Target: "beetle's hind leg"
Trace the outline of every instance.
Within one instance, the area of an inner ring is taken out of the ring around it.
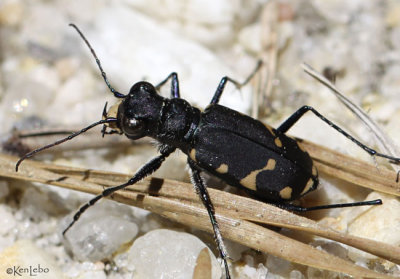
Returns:
[[[170,98],[180,98],[179,83],[178,77],[177,73],[173,72],[172,73],[168,75],[169,76],[155,86],[156,90],[158,90],[167,82],[171,79],[171,93]]]
[[[246,80],[241,83],[227,76],[223,77],[220,82],[214,95],[210,103],[211,104],[218,104],[219,101],[224,90],[226,83],[229,81],[234,84],[237,89],[239,89],[247,84],[254,76],[259,70],[262,66],[262,62],[263,61],[259,60],[256,66],[256,67],[246,79]]]
[[[190,159],[188,159],[188,163],[191,171],[191,179],[196,191],[200,198],[203,204],[206,208],[213,228],[215,240],[222,259],[224,263],[226,278],[230,278],[230,274],[228,265],[227,261],[228,257],[225,245],[224,245],[222,236],[219,227],[218,223],[215,217],[215,210],[209,195],[205,184],[203,180],[200,175],[200,171],[196,167],[194,162]]]
[[[282,203],[278,203],[274,204],[276,206],[282,209],[283,209],[296,212],[305,212],[318,210],[336,208],[352,207],[359,206],[382,205],[382,201],[381,199],[377,199],[375,200],[359,202],[347,203],[335,204],[325,205],[310,207],[305,207],[289,204]]]
[[[400,162],[400,158],[398,158],[377,152],[377,151],[367,146],[356,139],[346,132],[341,128],[325,117],[312,107],[310,106],[302,106],[278,127],[276,130],[282,133],[286,133],[307,111],[313,112],[316,116],[343,135],[353,142],[359,146],[365,151],[372,156],[376,156],[381,157],[388,159],[393,162],[399,164]]]

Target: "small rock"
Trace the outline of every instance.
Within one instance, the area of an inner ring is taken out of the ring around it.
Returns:
[[[26,189],[22,197],[21,202],[21,207],[25,213],[26,217],[36,221],[43,220],[47,219],[49,215],[55,215],[60,212],[58,206],[51,201],[49,197],[49,193],[48,191],[33,187],[29,187],[31,188]]]
[[[162,229],[158,230],[154,230],[135,240],[129,251],[128,261],[135,267],[135,275],[139,278],[155,279],[162,278],[192,278],[200,252],[205,248],[207,249],[211,259],[211,264],[212,278],[220,278],[222,270],[220,265],[213,254],[209,250],[206,245],[193,235],[186,233],[169,230]]]
[[[104,271],[104,264],[100,262],[95,263],[89,262],[84,262],[81,266],[80,264],[81,271],[80,269],[79,279],[106,279],[107,277]]]
[[[268,270],[264,265],[260,263],[257,268],[255,267],[249,266],[251,265],[237,266],[236,269],[237,273],[240,274],[240,279],[261,279],[270,278],[266,276],[271,275],[268,271]],[[275,276],[271,278],[278,279],[278,276],[273,275]]]
[[[74,58],[64,58],[57,61],[55,65],[58,75],[61,81],[64,81],[73,76],[79,68],[80,64],[80,62],[77,58],[73,57]]]
[[[305,278],[303,274],[299,271],[298,270],[294,270],[290,272],[290,279],[303,279]]]
[[[398,199],[377,193],[371,193],[366,200],[371,200],[380,198],[383,202],[383,204],[379,206],[375,206],[371,207],[353,220],[349,225],[348,232],[353,235],[366,238],[396,246],[400,246],[400,203]],[[361,258],[376,259],[376,256],[361,251],[350,247],[348,256],[353,260],[356,261]]]
[[[293,268],[293,265],[288,261],[272,255],[268,255],[267,259],[266,266],[269,272],[282,276],[286,277],[290,272]]]
[[[1,204],[0,207],[0,217],[1,215],[0,222],[0,235],[5,235],[9,233],[16,225],[16,221],[15,218],[11,212],[10,208],[5,205]]]
[[[261,47],[261,28],[260,24],[255,24],[247,27],[243,28],[239,34],[239,42],[246,50],[256,54],[260,52],[262,50]],[[265,34],[266,37],[270,34]]]
[[[129,221],[130,213],[129,207],[108,201],[104,201],[88,209],[75,224],[65,235],[66,245],[72,252],[75,258],[82,261],[97,261],[111,257],[112,253],[119,249],[122,245],[127,243],[135,237],[138,231],[137,225],[130,220]],[[62,226],[62,230],[66,228],[71,220],[71,215],[69,218],[65,218]]]
[[[113,77],[114,82],[122,92],[126,91],[135,80],[140,80],[145,74],[149,81],[156,83],[162,80],[173,71],[177,72],[181,81],[180,88],[183,97],[194,105],[206,108],[218,83],[225,74],[237,79],[242,80],[222,63],[220,59],[207,49],[173,32],[162,28],[150,18],[130,10],[115,7],[98,14],[100,20],[96,20],[95,30],[91,37],[99,57],[113,57],[103,63],[108,75]],[[247,88],[242,88],[244,98],[221,98],[221,104],[243,112],[250,107],[250,95]],[[124,40],[124,45],[109,42]],[[226,90],[229,92],[233,86],[229,85]],[[157,72],[153,69],[163,69]],[[122,24],[126,28],[119,28]],[[117,16],[118,22],[114,21]],[[134,33],[128,30],[135,30]]]

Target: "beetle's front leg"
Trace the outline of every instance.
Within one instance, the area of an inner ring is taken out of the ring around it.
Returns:
[[[171,80],[171,90],[170,97],[173,98],[180,98],[179,82],[177,73],[173,72],[172,73],[168,75],[169,76],[155,86],[156,90],[159,90],[170,78]]]
[[[117,191],[127,187],[127,186],[132,185],[143,179],[157,170],[161,166],[164,161],[173,151],[177,148],[168,146],[160,151],[162,154],[154,158],[138,170],[134,176],[130,180],[123,184],[112,187],[107,188],[100,194],[91,199],[91,200],[82,206],[80,208],[74,215],[73,220],[63,232],[63,235],[77,222],[80,217],[87,209],[93,205],[99,200],[112,194]]]

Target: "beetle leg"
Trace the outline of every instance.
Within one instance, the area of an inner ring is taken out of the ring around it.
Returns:
[[[176,147],[170,147],[168,146],[160,151],[161,155],[158,156],[149,161],[148,163],[141,167],[129,181],[120,185],[115,186],[107,188],[100,194],[91,199],[91,200],[79,208],[78,212],[75,213],[73,220],[63,232],[63,235],[77,222],[81,215],[83,213],[90,207],[96,203],[99,200],[105,197],[109,196],[115,192],[122,189],[134,184],[156,171],[160,167],[163,162],[171,153],[175,151]]]
[[[198,194],[203,204],[206,208],[213,228],[215,240],[221,257],[223,260],[225,268],[226,278],[230,278],[230,274],[228,265],[227,260],[228,256],[219,227],[218,223],[215,217],[215,210],[206,187],[205,183],[200,175],[200,171],[196,168],[195,163],[190,159],[188,159],[188,163],[191,171],[191,179],[197,194]]]
[[[246,79],[245,81],[241,83],[227,76],[223,77],[220,82],[210,104],[217,104],[219,101],[224,89],[227,82],[229,81],[234,84],[237,89],[239,89],[244,86],[251,80],[261,67],[262,66],[262,62],[263,61],[259,60],[256,66],[256,67]]]
[[[383,204],[381,199],[377,199],[375,200],[359,202],[347,203],[335,204],[325,205],[310,207],[305,207],[289,204],[280,203],[274,204],[276,206],[282,209],[283,209],[296,212],[305,212],[317,210],[336,208],[352,207],[359,206],[379,205]]]
[[[307,111],[313,112],[316,116],[343,135],[356,144],[372,156],[376,156],[385,158],[390,160],[398,164],[400,163],[400,158],[393,157],[385,154],[379,153],[375,150],[367,146],[356,139],[342,129],[331,121],[326,118],[311,106],[302,106],[280,125],[276,130],[282,133],[286,133]]]
[[[180,98],[179,83],[178,77],[177,73],[173,72],[172,73],[168,75],[169,76],[155,86],[156,90],[158,90],[167,82],[171,79],[172,79],[171,86],[171,93],[170,98]]]

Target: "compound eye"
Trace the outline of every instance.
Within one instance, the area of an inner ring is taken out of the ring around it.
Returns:
[[[143,136],[143,130],[145,126],[143,121],[135,119],[136,118],[124,118],[123,123],[123,131],[128,137],[133,138],[138,138]]]

